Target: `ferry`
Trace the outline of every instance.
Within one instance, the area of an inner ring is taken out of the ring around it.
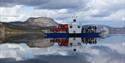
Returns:
[[[60,24],[56,27],[54,28],[50,28],[49,31],[51,31],[46,33],[46,37],[51,39],[50,42],[58,43],[59,46],[78,46],[84,43],[86,44],[90,43],[88,44],[96,44],[97,42],[96,38],[102,37],[100,36],[100,32],[97,32],[97,27],[93,25],[94,26],[84,26],[86,27],[79,25],[81,24],[77,23],[76,19],[73,19],[73,22],[70,24]]]

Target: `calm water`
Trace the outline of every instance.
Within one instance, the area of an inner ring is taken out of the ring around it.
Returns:
[[[6,43],[25,43],[30,46],[30,47],[35,46],[37,47],[38,46],[34,44],[38,44],[40,47],[40,44],[42,48],[43,45],[41,45],[46,43],[47,45],[49,43],[50,45],[50,39],[53,39],[51,38],[45,38],[40,34],[24,34],[22,35],[14,36],[9,38],[5,38],[7,39],[3,42]],[[96,42],[97,46],[99,44],[109,44],[120,43],[124,43],[125,41],[125,34],[110,34],[110,35],[104,38],[96,38],[97,40],[97,44]],[[81,42],[83,41],[79,41],[77,42]],[[58,39],[58,38],[57,37],[57,39]],[[67,38],[67,40],[68,40],[68,39]],[[84,44],[84,43],[83,42],[83,44]],[[51,44],[51,46],[52,46],[52,45]],[[48,47],[49,47],[49,46],[48,45]]]
[[[121,34],[113,35],[113,34],[105,38],[98,38],[97,40],[97,44],[93,44],[89,45],[84,44],[83,47],[74,47],[79,49],[78,50],[77,52],[72,51],[72,47],[60,47],[56,45],[49,43],[49,39],[45,38],[41,38],[43,37],[39,34],[38,35],[30,34],[31,35],[25,34],[27,35],[22,35],[9,38],[5,41],[8,44],[1,44],[0,47],[0,63],[124,63],[125,61],[125,35]],[[34,46],[41,47],[45,47],[43,48],[37,48]],[[25,42],[28,45],[24,45]],[[19,44],[16,44],[14,43],[18,43]],[[30,48],[31,46],[33,48]],[[13,44],[9,44],[12,43],[13,43]],[[29,45],[30,47],[28,47]]]
[[[125,41],[125,34],[118,34],[114,35],[116,34],[111,34],[110,36],[103,39],[99,39],[98,42],[98,44],[107,44],[120,43],[124,43]]]

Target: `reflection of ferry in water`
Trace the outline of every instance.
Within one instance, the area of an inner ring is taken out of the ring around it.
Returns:
[[[97,43],[96,38],[102,37],[100,36],[100,32],[98,32],[97,27],[93,25],[87,26],[82,26],[76,22],[76,19],[73,19],[73,22],[70,24],[59,24],[58,27],[54,28],[50,28],[49,31],[50,29],[50,33],[46,33],[47,37],[47,38],[51,38],[50,42],[55,42],[59,44],[61,46],[75,46],[83,44],[83,43],[87,44],[90,43],[88,44],[93,44]],[[79,42],[80,41],[82,42]]]

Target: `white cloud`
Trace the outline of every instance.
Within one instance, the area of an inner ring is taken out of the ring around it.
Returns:
[[[124,19],[125,15],[125,11],[124,6],[125,3],[124,0],[112,0],[114,1],[106,0],[93,0],[89,2],[86,6],[86,10],[80,11],[76,13],[77,15],[81,17],[81,19],[89,19],[100,20],[100,21],[102,20],[105,21],[103,20],[107,21],[105,20],[112,21],[117,21],[115,20],[120,21],[123,19]]]
[[[21,5],[17,5],[13,7],[0,7],[0,18],[1,16],[0,21],[6,22],[15,21],[24,21],[28,19],[30,17],[49,17],[54,18],[61,17],[65,17],[65,14],[68,14],[68,9],[63,9],[55,10],[41,9],[32,9],[34,8],[30,9],[27,7]],[[26,8],[30,10],[28,10],[24,9]]]
[[[17,5],[11,8],[7,7],[8,8],[4,7],[0,7],[0,16],[4,16],[15,17],[17,16],[18,12],[20,12],[20,11],[23,6],[21,5]]]
[[[83,1],[87,3],[86,5],[80,7],[80,9],[75,10],[75,8],[73,9],[67,9],[69,8],[65,9],[66,8],[60,9],[37,9],[32,7],[32,10],[26,10],[23,8],[26,7],[28,9],[30,8],[28,7],[21,5],[17,5],[13,7],[0,7],[0,16],[1,16],[0,20],[3,21],[16,21],[20,20],[19,21],[23,20],[23,21],[29,18],[30,17],[38,17],[40,16],[49,17],[59,20],[61,23],[61,21],[70,22],[67,20],[71,20],[72,18],[70,17],[74,16],[78,16],[78,19],[82,21],[84,20],[88,21],[86,20],[100,21],[98,20],[102,21],[101,20],[105,21],[103,20],[107,21],[111,20],[112,21],[117,21],[115,20],[119,21],[123,20],[123,22],[125,18],[123,17],[125,17],[123,12],[125,11],[124,6],[125,3],[124,0],[112,0],[114,1],[106,0],[91,0],[87,1]]]
[[[118,11],[113,13],[109,16],[105,17],[107,19],[113,20],[117,20],[120,21],[118,20],[122,21],[123,20],[124,22],[125,16],[125,10],[120,10]]]
[[[57,13],[64,14],[68,13],[68,9],[61,9],[58,11],[59,12]]]
[[[19,19],[21,15],[19,14],[21,14],[21,10],[23,7],[23,5],[17,5],[15,6],[10,8],[8,7],[0,7],[0,21],[12,21],[19,20]]]

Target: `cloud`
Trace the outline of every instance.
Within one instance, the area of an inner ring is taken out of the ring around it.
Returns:
[[[0,6],[6,6],[10,7],[8,6],[21,5],[32,6],[36,8],[45,9],[63,9],[68,8],[73,9],[74,8],[78,8],[85,4],[87,1],[87,0],[86,1],[82,0],[67,0],[69,1],[65,0],[19,0],[21,1],[13,0],[8,0],[10,1],[6,0],[0,0],[1,4],[0,2]]]
[[[21,5],[17,5],[12,7],[6,7],[8,8],[4,7],[0,7],[0,18],[1,16],[0,21],[13,21],[20,20],[21,16],[22,8],[25,6]]]
[[[46,2],[48,2],[48,0],[0,0],[0,6],[7,7],[9,7],[17,5],[22,5],[35,6],[42,4]]]
[[[124,4],[125,4],[124,0],[112,0],[114,1],[106,0],[67,0],[69,1],[65,0],[19,0],[21,1],[13,0],[0,0],[0,11],[2,8],[7,9],[5,10],[7,11],[2,11],[3,14],[7,13],[6,14],[12,13],[14,14],[12,16],[12,14],[8,16],[4,15],[1,15],[1,16],[0,20],[3,21],[14,21],[21,20],[19,21],[23,20],[23,21],[29,18],[30,17],[37,17],[41,16],[46,17],[50,17],[56,20],[56,21],[59,20],[59,22],[68,23],[72,21],[72,16],[77,16],[80,21],[110,21],[124,21],[125,18],[123,17],[125,16],[124,13],[125,9],[124,8]],[[23,7],[25,7],[30,10],[25,10]],[[20,10],[16,11],[13,8],[19,9]],[[20,8],[20,9],[16,7],[21,6],[24,6]],[[11,10],[8,12],[7,10]],[[13,16],[17,16],[15,17],[11,17]],[[13,12],[11,12],[10,11],[14,11]],[[13,13],[14,12],[15,11],[15,13]],[[31,8],[33,9],[30,9]]]
[[[31,17],[45,17],[58,18],[59,19],[60,18],[64,18],[68,16],[69,16],[69,12],[71,12],[67,9],[57,9],[59,10],[55,9],[51,10],[47,9],[33,9],[32,6],[29,10],[29,7],[27,7],[20,5],[15,5],[17,6],[9,7],[0,7],[0,17],[1,15],[0,21],[5,22],[20,21],[24,21]]]
[[[67,0],[69,1],[65,0],[52,0],[50,1],[46,4],[44,4],[40,6],[38,6],[38,8],[51,9],[66,9],[64,8],[69,9],[78,9],[82,7],[82,6],[86,4],[86,1],[80,0]]]
[[[89,12],[90,10],[93,14],[91,15],[94,17],[102,17],[109,16],[109,15],[122,9],[124,9],[124,4],[125,4],[124,0],[115,0],[111,1],[107,0],[92,0],[92,1],[88,3],[87,8]]]
[[[75,15],[77,15],[81,21],[85,20],[86,21],[124,21],[125,14],[124,10],[125,12],[124,5],[125,4],[124,0],[115,0],[111,1],[107,0],[92,0],[90,1],[89,1],[84,9],[80,9],[82,10],[76,12]]]
[[[10,16],[15,17],[21,9],[23,6],[19,5],[17,5],[11,8],[7,8],[3,7],[0,8],[0,16]],[[6,12],[6,13],[5,14],[5,12]]]
[[[117,11],[114,13],[104,18],[108,19],[113,20],[118,20],[125,21],[124,18],[125,20],[125,9],[124,9]]]

